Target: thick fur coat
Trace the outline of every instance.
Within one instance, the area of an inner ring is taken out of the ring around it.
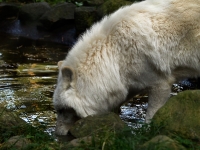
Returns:
[[[177,80],[189,77],[198,77],[200,74],[200,0],[148,0],[121,8],[109,16],[107,16],[90,28],[78,41],[68,54],[65,60],[58,63],[59,71],[57,86],[54,93],[53,102],[58,115],[56,130],[57,134],[66,134],[70,126],[78,119],[90,115],[108,112],[117,107],[134,95],[144,90],[148,91],[149,96],[149,100],[146,118],[146,122],[149,122],[157,110],[165,104],[170,94],[170,90],[173,83]]]

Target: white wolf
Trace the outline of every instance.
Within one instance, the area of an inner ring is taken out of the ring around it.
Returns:
[[[104,113],[110,111],[114,108],[118,107],[132,96],[144,90],[148,90],[149,98],[148,107],[146,115],[146,122],[149,122],[157,110],[164,105],[169,97],[171,86],[177,80],[189,77],[196,77],[200,75],[200,0],[147,0],[142,2],[137,3],[121,8],[109,16],[103,18],[100,22],[96,24],[82,36],[68,54],[65,60],[58,63],[59,69],[59,74],[57,84],[53,98],[54,105],[58,116],[57,118],[56,133],[61,135],[66,134],[71,125],[78,119],[90,115]]]

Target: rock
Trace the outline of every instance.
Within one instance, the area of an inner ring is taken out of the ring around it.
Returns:
[[[179,144],[177,141],[173,140],[170,138],[164,135],[159,135],[155,137],[143,144],[140,148],[140,150],[144,150],[149,149],[156,150],[160,149],[160,150],[164,149],[163,150],[167,149],[165,150],[186,150],[186,148]]]
[[[53,25],[55,25],[55,23],[67,21],[72,20],[74,19],[75,5],[71,3],[64,3],[56,5],[55,6],[50,9],[50,10],[43,14],[40,18],[40,23],[41,21],[43,25],[48,29],[52,28]]]
[[[20,118],[19,117],[15,112],[12,112],[8,110],[1,105],[0,108],[0,132],[3,128],[10,127],[8,128],[15,127],[22,124],[23,125],[27,124],[26,123],[25,121]]]
[[[132,4],[132,2],[123,0],[108,0],[99,7],[98,8],[98,13],[100,16],[104,16],[108,14],[110,14],[118,9],[123,6]]]
[[[81,4],[82,7],[82,5],[85,6],[98,6],[104,3],[106,0],[71,0],[71,2],[79,4]]]
[[[88,4],[92,6],[97,6],[102,4],[107,0],[93,0],[91,1],[87,1]]]
[[[108,113],[106,114],[90,116],[87,117],[77,121],[73,127],[69,131],[74,137],[79,138],[93,135],[97,136],[101,135],[108,131],[119,131],[125,128],[125,124],[120,118],[117,114],[112,113]]]
[[[176,96],[171,97],[162,108],[158,110],[158,111],[155,115],[152,120],[153,124],[163,127],[161,131],[162,132],[171,131],[172,133],[176,133],[190,139],[195,139],[200,140],[200,91],[198,90],[193,90],[189,91],[185,91],[180,93]]]
[[[49,11],[51,7],[50,7],[48,3],[44,2],[41,2],[37,3],[33,3],[27,4],[21,7],[20,11],[19,12],[19,19],[22,21],[35,21],[39,19],[48,9]]]
[[[88,144],[92,142],[92,138],[93,137],[90,136],[86,137],[75,139],[69,142],[67,146],[71,146],[76,147],[80,146],[82,143],[87,143]]]
[[[44,2],[34,3],[24,4],[26,3],[20,4],[16,4],[0,3],[0,23],[1,27],[0,32],[4,33],[8,33],[13,36],[16,36],[20,38],[32,39],[37,41],[52,42],[58,43],[65,44],[69,45],[71,47],[74,43],[76,41],[76,37],[82,33],[93,24],[99,20],[112,9],[115,10],[119,7],[127,3],[127,1],[121,0],[96,0],[92,1],[72,0],[73,3],[77,2],[82,3],[80,2],[86,3],[90,6],[94,7],[77,7],[71,3],[61,3],[54,6],[50,7],[48,3]],[[100,15],[99,11],[96,7],[101,8],[100,10],[105,11]]]
[[[92,1],[72,0],[73,3],[77,2],[85,4],[86,2],[90,6],[94,7],[77,7],[71,3],[61,3],[51,7],[45,2],[25,4],[29,1],[24,2],[24,0],[19,0],[25,3],[21,4],[0,3],[0,27],[1,25],[0,33],[7,33],[13,36],[16,36],[20,39],[25,39],[30,40],[30,39],[41,42],[45,41],[43,42],[53,43],[51,42],[65,44],[71,47],[75,42],[77,37],[94,23],[101,19],[104,15],[110,12],[115,10],[119,7],[128,4],[132,3],[122,0],[94,0]]]
[[[1,142],[5,140],[6,140],[6,138],[14,136],[23,134],[25,133],[27,129],[30,129],[29,125],[23,120],[20,118],[19,117],[16,112],[12,112],[6,109],[4,106],[5,103],[0,103],[0,136]]]
[[[19,9],[19,5],[16,4],[2,3],[0,5],[0,22],[6,20],[14,20],[18,18]]]
[[[77,7],[75,13],[75,24],[78,35],[79,34],[83,32],[88,28],[92,26],[92,23],[93,25],[95,21],[96,22],[99,18],[99,16],[98,15],[95,7]]]
[[[23,149],[27,147],[31,142],[27,139],[24,137],[18,136],[14,136],[12,137],[7,141],[3,144],[4,149],[5,147],[11,149],[9,148],[16,149]]]

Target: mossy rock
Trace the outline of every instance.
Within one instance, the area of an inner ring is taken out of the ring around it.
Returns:
[[[192,91],[185,91],[180,93],[176,96],[171,97],[164,106],[160,109],[158,111],[155,115],[152,120],[153,124],[164,127],[162,128],[164,129],[160,131],[171,131],[174,133],[178,133],[178,134],[191,139],[195,139],[200,140],[200,91],[198,90],[194,90]]]
[[[132,2],[124,0],[108,0],[102,4],[98,9],[100,11],[98,11],[100,16],[104,16],[112,13],[121,7],[124,6],[132,4]]]
[[[22,6],[20,9],[19,13],[19,17],[20,21],[25,21],[23,22],[31,21],[35,21],[41,17],[46,11],[50,10],[50,8],[51,8],[47,2],[40,2],[36,3],[31,3],[23,5]]]
[[[71,0],[71,2],[76,4],[77,3],[83,4],[83,6],[96,6],[100,5],[106,1],[107,0]]]
[[[28,139],[22,136],[14,136],[12,137],[3,144],[1,148],[0,146],[0,149],[14,149],[18,150],[19,148],[19,150],[24,149],[31,143]]]
[[[148,150],[146,149],[151,150],[186,150],[186,148],[184,147],[176,141],[164,135],[160,135],[156,136],[142,145],[139,150]]]
[[[16,20],[18,16],[20,6],[19,4],[7,3],[0,3],[0,23],[1,21],[12,20]]]
[[[45,12],[39,19],[42,24],[44,28],[49,29],[51,29],[60,28],[60,27],[65,25],[65,28],[70,26],[71,28],[71,24],[73,24],[75,8],[75,5],[71,3],[61,3],[57,4],[50,9]]]
[[[113,113],[109,113],[100,115],[89,116],[80,120],[76,122],[72,128],[70,129],[70,133],[75,137],[77,138],[89,136],[101,136],[105,134],[106,132],[115,131],[120,131],[125,128],[125,124],[120,118],[117,114]]]
[[[5,103],[0,103],[0,143],[5,142],[5,140],[6,140],[13,136],[20,135],[24,132],[24,126],[27,126],[27,123],[18,116],[16,112],[13,112],[8,110],[4,107]]]
[[[3,123],[4,125],[5,126],[10,127],[14,126],[13,127],[20,124],[27,124],[25,121],[20,118],[19,117],[17,114],[18,113],[12,112],[10,111],[5,108],[6,107],[0,106],[0,123]]]
[[[78,34],[82,33],[87,29],[93,25],[93,24],[99,20],[99,16],[98,15],[95,7],[77,7],[75,13],[75,23],[76,29],[78,33]]]

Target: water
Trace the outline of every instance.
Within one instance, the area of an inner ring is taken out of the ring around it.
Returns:
[[[121,119],[125,121],[128,126],[135,128],[141,127],[140,123],[143,123],[145,120],[146,112],[148,105],[148,95],[146,94],[142,94],[144,95],[137,95],[132,99],[128,102],[121,106],[121,113],[120,115]],[[185,90],[198,89],[199,89],[199,79],[186,79],[177,83],[173,84],[171,93],[170,94],[171,96],[175,96],[176,95],[180,92]]]
[[[47,126],[47,130],[50,134],[54,129],[56,118],[55,112],[52,103],[52,97],[54,89],[56,84],[57,76],[57,61],[64,59],[67,54],[69,48],[63,45],[40,45],[42,44],[37,45],[35,41],[23,44],[23,42],[18,42],[18,38],[13,39],[13,37],[6,37],[8,42],[4,40],[0,40],[5,42],[0,42],[0,103],[6,106],[7,108],[17,112],[21,118],[35,126],[43,124]],[[15,40],[14,44],[9,44],[14,42],[11,40]]]
[[[4,36],[0,36],[0,99],[0,103],[6,106],[7,108],[17,112],[21,118],[34,126],[44,125],[47,126],[46,132],[51,134],[54,130],[56,119],[56,115],[52,103],[52,98],[53,92],[55,88],[57,76],[57,62],[64,59],[67,54],[69,47],[63,45],[55,44],[51,45],[44,43],[39,43],[36,41],[25,40],[21,40],[17,37]],[[145,114],[148,104],[147,102],[148,96],[144,94],[145,95],[138,95],[128,102],[121,107],[121,112],[120,117],[130,126],[134,126],[138,122],[144,122]],[[184,90],[185,87],[190,88],[194,86],[190,80],[185,80],[178,84],[174,84],[173,89],[172,95],[176,95],[177,92]]]

